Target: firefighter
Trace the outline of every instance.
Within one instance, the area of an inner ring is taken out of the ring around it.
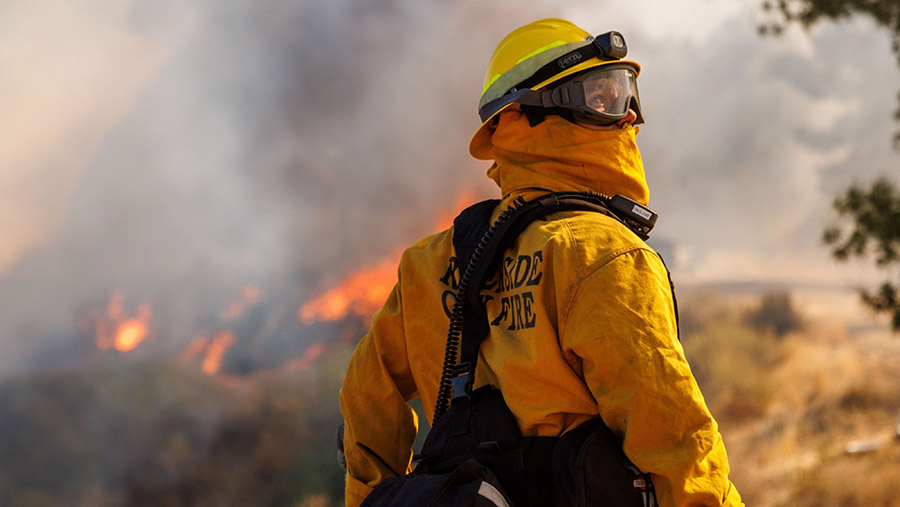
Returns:
[[[475,378],[477,385],[498,386],[524,435],[557,437],[598,416],[620,438],[627,458],[652,478],[659,506],[742,506],[739,494],[728,478],[729,466],[723,440],[692,375],[678,339],[674,301],[667,271],[657,253],[619,222],[598,212],[558,212],[530,224],[504,255],[499,272],[482,290],[491,331],[480,347]],[[641,66],[625,58],[625,39],[615,31],[597,38],[566,20],[545,18],[516,29],[500,42],[489,63],[479,107],[482,123],[470,142],[469,152],[477,159],[494,161],[486,175],[498,184],[502,198],[494,217],[519,197],[530,200],[549,192],[572,191],[619,194],[646,206],[649,194],[635,136],[643,119],[636,82]],[[340,395],[347,468],[346,505],[358,505],[382,479],[409,473],[418,420],[407,402],[419,396],[430,421],[439,387],[449,312],[459,275],[449,230],[422,239],[403,253],[396,286],[352,356]]]

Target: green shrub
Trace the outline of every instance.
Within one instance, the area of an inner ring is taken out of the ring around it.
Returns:
[[[758,330],[771,333],[780,338],[788,333],[802,329],[804,321],[794,307],[789,293],[783,292],[771,292],[763,295],[758,307],[746,313],[744,319],[748,325]]]

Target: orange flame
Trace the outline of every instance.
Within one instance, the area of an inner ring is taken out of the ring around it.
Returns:
[[[241,316],[247,307],[252,305],[258,301],[260,297],[260,292],[259,288],[249,283],[242,291],[241,297],[231,302],[227,308],[221,312],[222,319],[235,319]]]
[[[284,363],[283,370],[287,372],[291,372],[307,370],[313,365],[314,361],[320,357],[326,352],[326,348],[324,344],[320,342],[316,342],[309,346],[302,356],[300,358]]]
[[[351,275],[339,284],[315,299],[302,306],[298,312],[298,317],[304,324],[310,324],[316,321],[334,321],[342,319],[352,312],[363,317],[370,316],[383,305],[396,280],[396,268],[399,261],[401,252],[399,251],[381,261],[375,266]]]
[[[114,345],[117,350],[124,352],[134,349],[145,337],[147,333],[147,327],[144,323],[137,320],[129,320],[119,324],[115,339]]]
[[[194,336],[194,337],[187,347],[180,352],[178,356],[179,361],[188,362],[192,362],[201,354],[206,350],[208,341],[208,335],[200,334]]]
[[[192,340],[178,355],[178,361],[186,363],[195,363],[199,359],[201,370],[208,375],[215,375],[220,373],[224,357],[228,351],[237,341],[237,336],[233,331],[227,329],[216,332],[210,339],[210,333],[206,331],[195,334]],[[220,314],[221,318],[225,320],[235,319],[241,316],[246,308],[260,301],[261,293],[259,288],[252,284],[247,284],[242,290],[240,296],[236,297]],[[216,376],[220,381],[224,380],[222,375]]]
[[[114,291],[107,306],[107,317],[112,320],[117,320],[121,318],[124,295],[121,291]]]
[[[202,371],[208,375],[212,375],[220,371],[223,358],[228,349],[236,343],[236,337],[234,333],[229,330],[218,332],[206,349],[206,354],[202,362],[201,367]]]
[[[253,284],[249,284],[243,289],[243,294],[244,300],[248,303],[254,303],[259,300],[260,294],[260,289]]]
[[[125,318],[123,308],[124,296],[121,291],[114,291],[107,306],[105,311],[94,311],[85,319],[80,319],[79,326],[82,330],[93,327],[96,338],[96,346],[104,350],[114,348],[120,352],[127,352],[132,350],[136,347],[148,336],[149,324],[152,312],[150,305],[146,303],[140,305],[135,316],[131,318]]]
[[[402,250],[397,250],[373,266],[349,275],[337,285],[302,306],[298,311],[297,318],[306,325],[318,321],[335,321],[343,319],[352,313],[368,319],[383,305],[397,280],[396,274]],[[464,190],[457,198],[451,211],[439,214],[435,222],[435,230],[440,231],[449,228],[459,211],[475,200],[475,190]]]
[[[453,225],[453,221],[460,212],[471,204],[476,200],[476,193],[473,189],[468,189],[463,191],[459,194],[450,210],[440,213],[434,223],[435,231],[438,232],[449,228]]]

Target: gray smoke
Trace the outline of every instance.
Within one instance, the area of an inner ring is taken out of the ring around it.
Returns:
[[[897,76],[885,35],[865,23],[823,27],[810,35],[784,40],[759,38],[746,9],[731,12],[695,38],[643,26],[640,9],[613,11],[623,19],[611,19],[602,2],[526,6],[512,1],[478,2],[315,0],[260,2],[236,0],[183,3],[137,0],[127,4],[126,29],[162,46],[178,38],[163,65],[122,120],[110,129],[74,189],[60,232],[26,255],[0,281],[0,372],[23,371],[39,364],[48,350],[66,351],[76,343],[75,321],[91,309],[105,304],[113,290],[122,290],[130,307],[149,301],[160,350],[178,350],[249,283],[259,286],[269,302],[288,314],[317,290],[431,232],[435,215],[451,207],[462,189],[474,189],[479,197],[493,196],[494,187],[484,176],[485,164],[469,157],[466,143],[478,124],[475,108],[489,54],[505,33],[519,25],[545,16],[569,16],[590,31],[622,30],[642,65],[641,90],[647,124],[639,137],[651,187],[652,204],[661,214],[659,237],[690,252],[683,271],[701,265],[709,252],[807,252],[815,249],[832,194],[853,180],[864,181],[897,166],[889,144]],[[299,335],[286,339],[309,340],[300,329],[275,327],[271,333]]]
[[[894,176],[898,160],[891,148],[893,98],[900,76],[889,51],[886,35],[867,22],[858,21],[844,25],[824,25],[807,34],[795,30],[782,39],[757,37],[752,22],[745,18],[731,18],[701,44],[685,40],[668,41],[650,49],[642,89],[651,122],[646,128],[642,146],[653,200],[665,218],[666,234],[672,234],[682,246],[692,248],[695,265],[703,262],[704,252],[743,252],[756,255],[785,254],[803,258],[821,251],[820,238],[824,225],[831,217],[830,201],[853,181],[867,182],[882,174]]]
[[[133,2],[128,8],[126,29],[161,45],[174,36],[172,26],[181,27],[180,43],[122,121],[110,130],[73,191],[61,230],[46,244],[26,255],[0,279],[0,335],[4,352],[0,371],[22,371],[84,347],[85,337],[76,337],[76,322],[94,308],[103,308],[116,289],[125,295],[126,312],[147,301],[153,307],[154,339],[163,351],[182,348],[200,328],[216,325],[216,315],[250,283],[261,287],[264,297],[288,316],[315,290],[384,257],[398,246],[430,232],[436,214],[449,208],[463,188],[486,188],[479,166],[465,155],[468,137],[477,125],[473,112],[485,55],[471,64],[457,34],[465,32],[466,14],[435,3],[334,1],[270,2],[230,1],[184,5],[174,2]],[[484,47],[494,44],[495,34],[480,30]],[[272,329],[280,335],[297,330]]]

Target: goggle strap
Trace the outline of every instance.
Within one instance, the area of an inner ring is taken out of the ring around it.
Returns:
[[[562,87],[551,90],[534,91],[530,90],[522,90],[518,97],[517,103],[521,105],[536,106],[544,108],[565,107],[570,104],[568,87]]]

